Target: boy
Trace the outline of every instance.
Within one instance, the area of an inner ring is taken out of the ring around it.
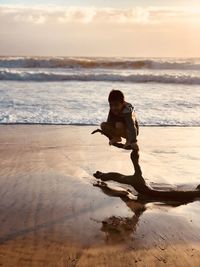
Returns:
[[[132,151],[130,156],[134,166],[136,176],[142,176],[142,172],[139,163],[139,147],[137,143],[137,136],[139,133],[139,127],[138,122],[136,118],[133,106],[129,103],[125,102],[124,96],[122,92],[118,90],[112,90],[109,95],[108,100],[110,107],[109,113],[108,115],[107,122],[102,122],[101,127],[102,131],[109,136],[109,144],[112,145],[118,142],[121,142],[122,137],[126,139],[126,144],[125,142],[124,148],[131,146]]]
[[[133,149],[138,151],[139,149],[137,142],[137,136],[139,132],[139,128],[137,119],[136,118],[133,106],[129,103],[125,102],[124,96],[122,92],[118,90],[112,90],[109,95],[108,100],[110,107],[109,113],[108,115],[107,122],[102,122],[101,127],[102,131],[106,133],[110,136],[111,136],[109,144],[111,145],[115,143],[120,142],[122,137],[126,139],[126,144],[125,142],[124,148],[131,146],[132,148]]]

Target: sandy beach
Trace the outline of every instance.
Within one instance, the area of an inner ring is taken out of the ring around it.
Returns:
[[[93,126],[75,126],[7,125],[0,125],[0,132],[0,240],[0,266],[11,267],[17,266],[24,267],[62,266],[71,267],[113,267],[148,266],[191,266],[196,267],[200,266],[200,226],[199,201],[183,204],[154,202],[144,203],[134,200],[124,201],[118,197],[113,197],[106,194],[99,188],[93,186],[95,179],[92,174],[98,170],[107,172],[113,171],[129,174],[133,174],[133,168],[129,156],[130,152],[108,146],[108,141],[100,134],[93,135],[89,134],[97,127]],[[145,180],[158,189],[195,189],[200,182],[199,170],[200,150],[200,127],[142,127],[139,139],[141,154],[141,164]]]

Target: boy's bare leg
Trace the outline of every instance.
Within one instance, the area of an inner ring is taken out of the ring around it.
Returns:
[[[117,122],[115,126],[116,128],[116,130],[120,136],[126,139],[126,141],[125,146],[131,145],[130,144],[129,138],[128,136],[128,132],[126,126],[122,123],[121,122]]]
[[[127,133],[126,128],[124,124],[125,123],[117,122],[116,121],[115,128],[117,136],[119,136],[125,138],[127,137]]]
[[[109,136],[110,136],[109,140],[113,142],[111,143],[121,142],[121,138],[120,133],[117,128],[113,127],[110,123],[106,122],[102,122],[104,123],[101,123],[101,127],[102,131],[108,135]]]

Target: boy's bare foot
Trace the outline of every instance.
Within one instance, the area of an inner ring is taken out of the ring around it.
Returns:
[[[109,142],[109,145],[113,145],[114,143],[118,143],[122,141],[122,138],[120,137],[114,137],[116,138],[112,138]]]
[[[130,141],[128,140],[127,139],[125,145],[124,143],[124,148],[130,147],[131,145]]]

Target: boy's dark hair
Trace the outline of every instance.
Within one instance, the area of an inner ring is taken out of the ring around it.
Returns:
[[[112,90],[109,95],[108,100],[109,103],[114,102],[118,102],[123,103],[124,101],[124,94],[119,90]]]

